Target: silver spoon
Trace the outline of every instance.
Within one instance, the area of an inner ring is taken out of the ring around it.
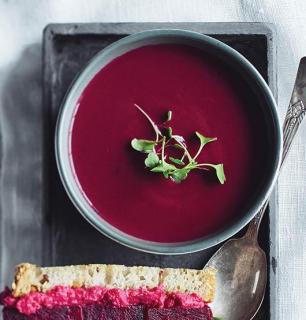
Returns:
[[[217,269],[217,290],[216,297],[211,306],[215,316],[220,317],[224,320],[251,320],[255,316],[261,305],[264,297],[267,279],[267,261],[265,253],[259,246],[257,241],[259,228],[262,218],[268,203],[266,202],[251,222],[245,235],[239,239],[232,239],[226,242],[212,257],[205,266]],[[295,84],[283,128],[283,133],[284,139],[283,144],[282,165],[286,157],[298,128],[306,112],[306,57],[301,59]]]

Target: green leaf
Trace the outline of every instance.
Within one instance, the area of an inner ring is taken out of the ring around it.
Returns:
[[[224,167],[223,164],[219,164],[215,165],[210,165],[215,169],[216,173],[218,179],[221,184],[225,184],[223,183],[227,180],[226,179],[224,171]]]
[[[174,158],[170,156],[169,159],[174,163],[180,165],[185,165],[185,164],[182,160],[175,158]]]
[[[223,320],[219,317],[213,317],[213,320]]]
[[[171,176],[172,179],[177,183],[179,183],[187,178],[188,174],[191,171],[188,169],[181,168],[183,169],[177,169],[176,172],[175,170]]]
[[[152,152],[154,147],[156,144],[156,142],[155,141],[139,139],[134,138],[131,142],[131,146],[137,151],[141,152],[148,153]]]
[[[169,178],[169,173],[166,171],[167,172],[163,172],[164,177],[167,179]]]
[[[159,163],[159,159],[158,155],[154,152],[150,152],[145,160],[145,163],[146,167],[151,168],[152,168],[158,165]]]
[[[172,132],[173,132],[171,127],[167,127],[169,128],[166,128],[166,134],[169,139],[172,137]]]
[[[200,141],[202,147],[208,143],[214,141],[218,140],[217,139],[216,137],[210,138],[211,137],[206,137],[198,132],[196,132],[196,134]]]
[[[172,117],[172,112],[170,109],[167,114],[167,120],[165,121],[171,121]]]
[[[161,173],[168,172],[168,173],[172,171],[177,170],[177,168],[173,165],[166,162],[162,163],[150,170],[153,172],[156,172]]]

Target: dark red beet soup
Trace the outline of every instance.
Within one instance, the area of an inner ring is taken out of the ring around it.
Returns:
[[[71,139],[72,161],[80,187],[98,214],[108,222],[122,231],[139,238],[160,242],[176,242],[192,240],[217,232],[243,214],[250,200],[260,185],[259,179],[263,165],[264,135],[256,130],[256,122],[260,113],[253,93],[236,75],[219,60],[198,49],[184,45],[162,44],[138,48],[117,58],[101,70],[93,79],[84,91],[80,99],[73,126]],[[186,180],[179,184],[166,179],[160,174],[150,172],[144,165],[144,155],[132,149],[130,143],[133,138],[141,138],[154,139],[154,133],[148,122],[135,107],[135,103],[142,107],[156,122],[160,122],[167,111],[172,110],[173,114],[171,125],[175,133],[184,136],[192,152],[196,151],[199,142],[194,138],[194,132],[198,131],[209,137],[218,137],[217,141],[206,145],[199,158],[202,162],[223,163],[227,180],[224,185],[219,184],[214,173],[197,170],[192,171]]]

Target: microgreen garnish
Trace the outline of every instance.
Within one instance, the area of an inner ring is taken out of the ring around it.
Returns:
[[[135,104],[135,106],[145,117],[151,125],[155,133],[155,140],[138,139],[134,138],[131,142],[132,149],[147,154],[144,162],[146,167],[150,169],[150,171],[163,174],[165,178],[169,178],[174,182],[179,183],[187,178],[189,173],[194,169],[203,170],[208,170],[213,169],[220,183],[224,184],[226,180],[223,164],[199,163],[196,160],[202,151],[206,144],[217,140],[217,137],[207,137],[198,132],[195,132],[200,144],[198,150],[193,157],[188,150],[185,140],[182,136],[173,134],[173,129],[168,124],[172,118],[172,111],[167,111],[166,120],[162,125],[157,125],[141,107]],[[173,148],[178,150],[182,153],[180,157],[176,157],[168,156],[165,150],[169,148]]]

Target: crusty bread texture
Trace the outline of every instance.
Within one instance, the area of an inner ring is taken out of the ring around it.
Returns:
[[[202,270],[165,268],[137,266],[129,267],[122,265],[115,265],[95,264],[59,267],[48,267],[44,268],[28,263],[22,263],[16,267],[15,279],[12,285],[12,293],[16,298],[34,291],[45,292],[59,285],[74,287],[85,287],[100,286],[108,288],[115,288],[126,289],[146,287],[153,288],[161,285],[169,292],[195,293],[202,297],[204,301],[211,302],[214,298],[216,286],[216,271],[211,268],[206,268]]]

